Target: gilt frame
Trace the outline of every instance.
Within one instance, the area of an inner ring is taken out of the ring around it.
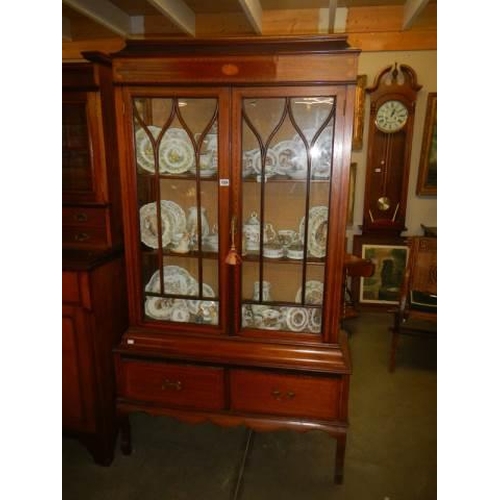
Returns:
[[[424,125],[421,151],[416,193],[418,196],[437,196],[437,92],[430,92],[428,95],[425,120]]]

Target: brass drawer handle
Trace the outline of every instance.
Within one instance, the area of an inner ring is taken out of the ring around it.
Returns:
[[[292,391],[287,391],[284,395],[280,390],[276,389],[273,389],[271,393],[272,397],[277,400],[280,401],[284,398],[285,399],[290,400],[294,399],[295,395],[296,394]]]
[[[79,242],[85,241],[89,239],[90,239],[90,235],[87,233],[77,233],[74,237],[75,241],[81,241]]]
[[[79,212],[74,215],[74,219],[79,222],[84,222],[88,221],[88,216],[87,214],[83,212]]]
[[[162,390],[168,390],[166,389],[179,391],[182,389],[182,385],[181,381],[172,381],[168,379],[165,379],[162,383]]]

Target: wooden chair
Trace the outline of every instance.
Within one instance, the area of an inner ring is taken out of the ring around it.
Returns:
[[[394,372],[399,335],[437,336],[437,237],[408,237],[409,249],[409,258],[400,292],[399,304],[394,313],[394,322],[391,328],[392,336],[389,363],[389,371]]]

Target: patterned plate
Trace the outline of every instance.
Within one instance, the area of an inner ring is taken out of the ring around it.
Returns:
[[[157,208],[156,201],[142,206],[139,213],[140,221],[141,241],[150,248],[158,248],[158,227]],[[168,214],[168,206],[166,200],[161,200],[161,237],[162,247],[166,247],[171,241],[173,230]]]
[[[324,206],[317,206],[311,208],[309,212],[308,243],[308,250],[312,256],[320,258],[325,257],[326,253],[327,234],[328,224],[328,207]],[[305,218],[302,218],[299,227],[299,232],[302,243],[304,242],[305,226]]]
[[[323,301],[323,283],[319,281],[315,280],[311,280],[306,282],[305,300],[305,304],[322,305]],[[295,303],[301,303],[302,291],[302,287],[300,287],[296,294]]]
[[[140,128],[135,132],[136,154],[136,160],[140,167],[149,172],[153,173],[155,172],[154,153],[153,145],[150,138],[145,129]],[[154,126],[149,126],[148,129],[155,140],[161,132],[161,128]]]
[[[195,165],[195,156],[193,147],[186,132],[182,129],[171,128],[167,130],[161,143],[159,156],[160,162],[160,172],[165,173],[176,174],[185,173]]]
[[[163,266],[164,291],[166,294],[179,295],[187,295],[189,287],[197,284],[197,282],[186,269],[179,266],[171,265]],[[161,293],[160,271],[157,269],[150,279],[145,288],[145,292]]]
[[[285,317],[286,324],[289,329],[296,332],[304,330],[308,323],[309,319],[308,312],[306,308],[300,308],[288,308]]]
[[[278,143],[273,147],[273,151],[277,154],[277,162],[275,170],[275,173],[281,175],[286,175],[290,172],[307,169],[307,158],[305,154],[305,149],[302,143],[290,140],[286,140]]]
[[[278,164],[278,159],[277,155],[273,149],[269,148],[268,149],[266,154],[265,173],[266,176],[270,176],[274,175]],[[252,164],[254,172],[261,175],[262,166],[261,153],[258,149],[253,156],[252,160]]]

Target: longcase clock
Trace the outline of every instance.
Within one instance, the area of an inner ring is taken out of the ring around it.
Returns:
[[[414,115],[417,94],[421,87],[417,82],[417,78],[413,69],[406,65],[396,65],[384,68],[376,78],[373,86],[365,90],[370,96],[370,114],[367,165],[362,229],[364,233],[399,236],[399,233],[405,229],[405,222]]]

